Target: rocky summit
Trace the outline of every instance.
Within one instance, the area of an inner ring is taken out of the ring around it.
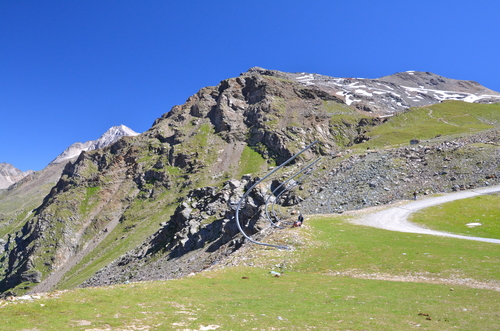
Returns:
[[[24,172],[18,169],[12,165],[8,163],[0,163],[0,189],[5,189],[7,188],[11,185],[25,177],[31,173],[33,173],[33,171],[28,171]]]
[[[99,139],[95,140],[88,141],[84,143],[79,142],[75,143],[70,146],[63,152],[53,160],[50,164],[54,164],[61,163],[68,160],[78,156],[82,151],[89,151],[104,147],[109,145],[115,142],[119,139],[124,136],[135,136],[139,134],[131,129],[124,125],[115,126],[107,130]]]
[[[157,119],[149,130],[139,135],[128,135],[105,147],[92,150],[83,148],[75,159],[67,162],[57,182],[36,208],[21,213],[14,219],[3,220],[0,229],[0,292],[9,295],[85,286],[107,285],[138,280],[177,278],[223,263],[234,252],[249,243],[236,224],[237,205],[241,207],[239,218],[242,232],[256,240],[265,240],[267,234],[280,230],[269,223],[269,208],[272,204],[280,215],[273,214],[273,221],[284,226],[299,211],[306,213],[336,213],[410,198],[413,192],[432,194],[500,183],[500,94],[473,82],[449,79],[431,73],[410,71],[376,79],[339,78],[307,73],[288,73],[255,67],[237,77],[222,80],[217,86],[205,87]],[[247,191],[268,173],[313,142],[313,146],[271,177]],[[316,162],[305,172],[304,166]]]
[[[341,99],[344,103],[357,109],[373,115],[391,115],[411,107],[422,106],[438,103],[447,100],[461,100],[466,102],[493,103],[500,102],[500,94],[485,87],[476,82],[451,79],[428,72],[407,71],[375,79],[353,78],[337,78],[317,74],[303,73],[286,73],[258,68],[253,68],[248,72],[256,72],[298,82],[303,85],[317,88]]]

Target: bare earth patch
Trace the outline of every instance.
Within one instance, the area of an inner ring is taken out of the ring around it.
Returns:
[[[468,278],[453,277],[451,278],[440,278],[434,277],[424,274],[400,275],[394,275],[383,273],[365,273],[355,270],[348,270],[346,271],[332,272],[327,274],[333,276],[345,276],[360,279],[365,279],[380,280],[400,282],[410,282],[421,283],[440,284],[457,285],[466,286],[472,288],[500,291],[500,281],[482,282]]]

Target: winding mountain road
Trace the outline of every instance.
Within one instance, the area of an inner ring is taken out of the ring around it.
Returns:
[[[452,193],[445,194],[441,196],[433,197],[428,197],[405,204],[388,208],[377,212],[361,215],[352,221],[354,223],[393,231],[415,233],[449,237],[471,240],[487,242],[500,244],[500,239],[496,239],[476,237],[466,236],[428,229],[407,221],[410,214],[421,209],[437,205],[456,200],[463,199],[480,195],[488,194],[500,191],[500,185],[488,187],[480,188]]]

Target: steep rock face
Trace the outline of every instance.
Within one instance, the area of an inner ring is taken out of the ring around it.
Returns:
[[[260,152],[281,162],[289,157],[312,141],[318,140],[324,143],[322,153],[326,154],[335,152],[337,143],[352,144],[359,133],[362,121],[371,122],[372,119],[365,118],[337,97],[314,87],[308,87],[296,82],[283,79],[279,77],[256,74],[252,70],[238,77],[226,80],[216,87],[207,87],[190,97],[184,105],[175,107],[156,122],[152,129],[157,132],[157,137],[160,141],[169,142],[174,148],[172,155],[174,164],[181,164],[186,162],[187,155],[177,156],[176,147],[195,131],[185,129],[188,123],[194,130],[198,124],[210,121],[210,125],[219,136],[227,142],[244,141],[255,148],[262,147]],[[331,116],[337,117],[344,114],[352,115],[353,119],[333,121]],[[335,138],[339,131],[343,131],[341,139]],[[168,122],[162,121],[169,118]]]
[[[162,223],[161,228],[140,246],[129,252],[102,269],[91,278],[82,284],[81,287],[94,286],[100,286],[133,281],[168,279],[182,277],[194,272],[198,272],[216,263],[233,252],[241,246],[243,242],[236,225],[235,216],[236,207],[245,190],[252,184],[250,176],[246,176],[241,180],[231,180],[225,183],[221,189],[214,187],[208,187],[191,190],[176,209],[169,222]],[[244,230],[250,235],[254,234],[268,226],[262,211],[265,192],[261,190],[255,190],[247,199],[240,213],[240,220]]]

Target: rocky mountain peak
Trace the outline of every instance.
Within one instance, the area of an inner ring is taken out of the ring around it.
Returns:
[[[311,73],[288,73],[256,67],[252,67],[241,76],[256,75],[264,75],[297,82],[305,86],[323,91],[331,95],[337,96],[349,106],[372,116],[381,116],[392,115],[412,107],[422,107],[448,100],[459,100],[474,103],[495,103],[500,102],[500,93],[489,89],[473,81],[451,79],[428,72],[408,71],[382,77],[377,79],[355,78],[346,77],[342,78],[333,77]]]
[[[396,73],[395,74],[378,78],[379,81],[390,82],[402,86],[414,88],[445,91],[452,91],[464,93],[485,94],[490,94],[500,96],[500,93],[496,92],[485,87],[474,81],[450,79],[430,72],[408,71],[404,72]]]
[[[84,143],[79,142],[75,143],[70,146],[62,153],[53,160],[50,164],[57,164],[75,157],[79,155],[83,151],[89,151],[105,147],[115,142],[120,138],[124,136],[136,136],[140,134],[136,132],[124,125],[120,125],[118,126],[114,126],[107,130],[99,139],[95,140],[88,141]]]
[[[0,189],[5,189],[14,183],[20,180],[26,176],[34,172],[31,170],[24,172],[18,169],[11,164],[3,162],[4,163],[0,163]]]

